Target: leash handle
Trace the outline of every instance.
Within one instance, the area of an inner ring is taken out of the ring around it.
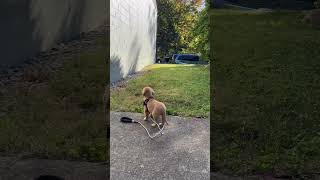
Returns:
[[[135,123],[137,122],[132,119],[128,117],[121,117],[120,121],[124,123]]]

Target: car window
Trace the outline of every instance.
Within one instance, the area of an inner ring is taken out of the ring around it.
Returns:
[[[198,56],[190,55],[181,55],[177,57],[177,60],[182,60],[195,61],[199,61],[199,57]]]

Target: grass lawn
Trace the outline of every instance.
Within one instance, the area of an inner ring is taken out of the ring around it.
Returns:
[[[227,10],[213,10],[210,15],[210,30],[211,54],[214,59],[212,68],[214,95],[214,110],[211,115],[213,130],[211,134],[212,146],[211,155],[212,165],[215,170],[235,174],[249,174],[270,173],[278,175],[294,175],[300,178],[306,175],[320,172],[320,55],[320,31],[313,28],[309,25],[302,23],[303,13],[294,11],[265,13]]]
[[[106,56],[105,45],[101,45],[98,49],[85,51],[70,58],[65,60],[61,68],[56,72],[50,74],[49,79],[43,83],[32,86],[23,86],[16,88],[12,88],[0,96],[1,111],[6,112],[6,115],[0,119],[0,155],[3,156],[15,154],[26,153],[38,158],[60,159],[94,161],[106,161],[106,115],[104,110],[103,97],[107,75],[105,60]],[[103,43],[100,39],[98,43]]]
[[[152,87],[155,91],[156,99],[165,103],[167,108],[167,114],[171,115],[199,117],[208,117],[210,109],[209,100],[210,97],[209,92],[209,69],[204,66],[198,65],[190,66],[190,65],[160,64],[156,64],[147,67],[143,70],[150,71],[145,74],[129,81],[127,85],[123,88],[115,88],[111,90],[111,110],[115,111],[136,112],[143,113],[143,98],[141,94],[143,87],[148,86]]]

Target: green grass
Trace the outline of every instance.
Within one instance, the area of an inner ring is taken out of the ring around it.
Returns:
[[[215,170],[235,174],[253,174],[264,173],[281,174],[302,176],[320,172],[320,91],[320,31],[312,28],[310,25],[302,23],[303,13],[293,11],[268,13],[225,10],[213,10],[210,16],[210,30],[211,54],[214,59],[212,66],[214,97],[212,117],[213,128],[211,140],[212,147],[211,154],[212,165]]]
[[[175,65],[171,64],[172,65],[153,65],[145,68],[145,70],[149,70],[149,72],[135,79],[129,81],[125,88],[118,88],[111,90],[111,110],[115,111],[136,112],[143,113],[143,98],[141,94],[143,87],[148,86],[152,87],[155,91],[155,95],[157,100],[164,102],[167,108],[167,113],[171,115],[199,117],[208,117],[210,108],[209,101],[209,69],[204,66]]]
[[[0,96],[1,111],[7,112],[5,116],[0,119],[0,155],[12,155],[24,153],[30,154],[35,157],[54,159],[83,160],[88,161],[106,161],[107,148],[106,145],[106,115],[104,110],[103,97],[107,75],[105,60],[106,56],[105,49],[105,45],[100,45],[97,49],[85,51],[65,60],[61,68],[56,72],[51,74],[47,81],[31,87],[27,86],[13,87]]]

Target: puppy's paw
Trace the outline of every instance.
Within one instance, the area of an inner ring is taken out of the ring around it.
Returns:
[[[162,126],[162,123],[159,123],[159,126]]]
[[[154,127],[157,125],[154,123],[152,123],[151,126]]]
[[[146,117],[145,116],[143,120],[146,121],[149,119]]]

